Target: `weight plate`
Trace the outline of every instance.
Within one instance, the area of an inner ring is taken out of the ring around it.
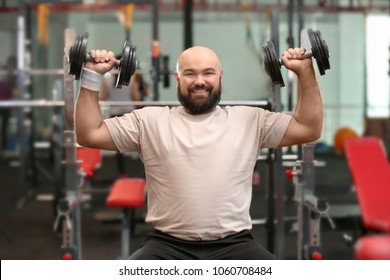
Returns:
[[[169,57],[170,56],[167,55],[163,56],[163,87],[165,88],[169,88],[170,86],[170,79],[169,62]]]
[[[281,70],[281,65],[278,58],[277,58],[273,42],[272,41],[268,41],[266,46],[262,47],[263,53],[262,52],[263,58],[263,62],[265,69],[266,72],[271,79],[273,85],[279,85],[282,87],[286,86],[285,85],[282,77]]]
[[[132,46],[131,45],[128,41],[125,41],[123,49],[122,56],[120,62],[119,73],[116,82],[116,87],[121,89],[122,85],[128,86],[130,82],[131,77],[135,72],[136,65],[135,56],[135,52],[136,48]]]
[[[117,79],[116,83],[116,87],[120,89],[124,83],[124,81],[128,65],[127,63],[130,53],[125,41],[123,48],[122,55],[120,61],[119,70]]]
[[[326,70],[330,69],[329,57],[329,53],[328,48],[326,43],[322,38],[321,33],[318,31],[313,31],[312,29],[308,29],[308,33],[311,46],[312,50],[313,57],[316,59],[317,66],[319,71],[321,75],[324,75]]]
[[[69,59],[70,65],[69,70],[69,74],[74,75],[76,80],[79,80],[81,75],[87,52],[87,46],[89,33],[85,33],[83,36],[77,35],[74,45],[70,48],[69,55]]]
[[[271,65],[272,63],[270,60],[271,55],[270,54],[268,47],[269,46],[264,46],[262,49],[263,64],[266,72],[269,77],[270,77],[273,84],[275,84],[275,76],[273,73]]]
[[[70,75],[74,75],[76,71],[76,54],[78,47],[80,43],[80,38],[81,37],[77,36],[73,45],[70,49],[69,52],[69,61],[70,65],[69,72]]]
[[[325,40],[322,39],[322,35],[321,35],[320,31],[315,31],[317,39],[320,43],[319,45],[320,47],[321,52],[323,55],[323,61],[322,59],[324,66],[325,70],[329,70],[330,69],[329,54],[329,50]]]
[[[130,64],[129,62],[130,70],[129,68],[130,76],[131,78],[135,73],[137,65],[136,54],[136,47],[131,45],[128,43],[130,45],[131,59]],[[129,77],[129,82],[130,80],[130,78]]]
[[[125,41],[123,48],[122,55],[120,61],[120,66],[119,70],[118,75],[116,86],[117,88],[121,88],[124,83],[125,77],[127,71],[128,63],[129,55],[130,57],[129,49],[126,45],[126,43]]]

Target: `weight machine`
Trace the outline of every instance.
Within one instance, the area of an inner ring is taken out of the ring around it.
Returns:
[[[306,144],[298,147],[298,160],[295,169],[288,175],[291,180],[294,176],[294,184],[296,188],[296,192],[295,199],[297,203],[298,231],[298,259],[318,259],[322,258],[320,247],[320,220],[323,215],[327,216],[328,206],[326,200],[315,198],[314,193],[314,144]],[[267,160],[269,168],[269,174],[270,178],[269,182],[267,226],[267,250],[274,252],[279,259],[285,259],[285,241],[284,196],[285,196],[283,176],[284,173],[282,151],[280,147],[269,151]],[[272,83],[273,110],[277,112],[281,112],[281,101],[280,88],[285,86],[280,69],[281,69],[282,63],[275,54],[279,52],[279,14],[277,10],[273,10],[271,16],[271,39],[262,49],[262,61],[265,71],[270,78]],[[306,51],[306,55],[302,58],[315,57],[321,75],[324,75],[326,70],[330,69],[329,56],[329,52],[328,47],[320,32],[303,28],[303,0],[299,0],[298,7],[300,14],[299,20],[300,40],[300,44]],[[289,1],[289,22],[290,32],[288,40],[289,47],[293,47],[292,28],[292,24],[293,0]],[[292,110],[292,82],[289,78],[289,109]],[[331,226],[334,226],[333,222],[329,219]],[[276,221],[276,234],[275,229],[274,221]]]

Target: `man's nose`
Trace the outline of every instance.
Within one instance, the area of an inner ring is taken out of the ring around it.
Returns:
[[[197,75],[195,80],[195,84],[203,84],[205,83],[205,79],[204,79],[203,75]]]

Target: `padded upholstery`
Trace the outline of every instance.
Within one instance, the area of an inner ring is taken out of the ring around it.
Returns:
[[[358,200],[361,210],[364,226],[368,229],[378,230],[390,233],[390,168],[384,146],[379,138],[373,137],[364,137],[360,138],[354,138],[346,139],[345,147],[347,160],[355,186]]]
[[[76,154],[77,158],[80,162],[78,168],[85,173],[84,176],[85,179],[90,179],[98,168],[100,168],[102,163],[101,153],[99,149],[94,149],[81,147],[77,147]]]
[[[360,260],[390,260],[390,235],[371,235],[367,236],[364,236],[358,239],[354,247],[355,249],[354,254],[354,258]]]
[[[144,206],[145,200],[145,180],[140,178],[120,178],[115,181],[111,189],[106,201],[106,205],[109,207],[128,208],[139,208]]]
[[[362,137],[358,138],[352,138],[346,139],[345,144],[346,157],[355,186],[357,197],[361,211],[364,228],[369,231],[374,231],[379,234],[367,234],[360,237],[355,244],[354,249],[354,255],[355,259],[364,260],[390,260],[390,168],[385,149],[381,140],[375,137]]]

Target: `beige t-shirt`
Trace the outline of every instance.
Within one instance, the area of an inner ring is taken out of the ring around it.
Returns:
[[[144,163],[147,183],[148,211],[146,222],[151,224],[154,228],[178,238],[186,240],[216,240],[252,227],[249,211],[252,193],[252,177],[254,166],[261,148],[277,147],[281,140],[292,116],[253,107],[237,106],[218,107],[210,113],[199,115],[187,114],[183,107],[147,107],[116,118],[106,119],[105,122],[117,147],[121,152],[138,151]]]

